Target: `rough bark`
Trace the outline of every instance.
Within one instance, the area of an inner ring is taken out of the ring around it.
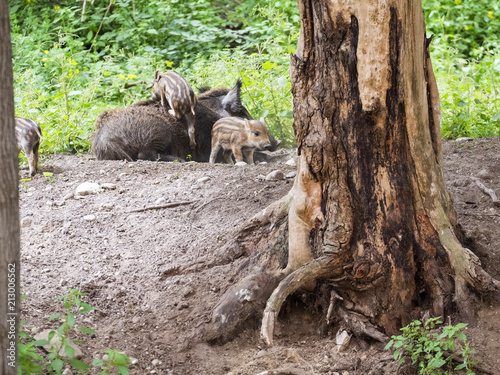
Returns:
[[[483,271],[476,256],[457,240],[456,214],[443,175],[439,121],[439,97],[429,55],[421,2],[402,0],[361,1],[339,0],[298,0],[301,17],[300,37],[296,54],[292,56],[290,69],[292,85],[295,133],[299,156],[297,177],[288,198],[288,262],[284,269],[260,269],[240,282],[225,297],[224,318],[239,306],[230,295],[243,290],[260,274],[275,275],[271,282],[281,281],[267,301],[261,332],[264,340],[271,345],[274,323],[287,296],[300,289],[314,289],[316,279],[328,278],[330,285],[340,298],[329,312],[349,326],[354,334],[383,339],[411,321],[424,315],[443,316],[458,311],[468,321],[473,321],[475,294],[498,289],[498,283]],[[364,328],[352,327],[353,322],[362,322]],[[216,309],[214,321],[222,317]]]
[[[18,155],[15,134],[12,62],[8,0],[0,0],[0,320],[0,373],[7,375],[17,374],[17,344],[19,324],[19,278],[19,256],[20,236],[18,196]],[[14,283],[15,293],[11,290]],[[16,332],[11,332],[14,327]],[[14,359],[11,357],[14,352]]]

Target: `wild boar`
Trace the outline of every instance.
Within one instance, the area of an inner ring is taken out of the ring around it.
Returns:
[[[97,160],[161,160],[165,161],[178,160],[186,160],[190,154],[192,160],[200,162],[209,162],[211,147],[211,133],[214,123],[222,117],[235,116],[251,119],[250,115],[241,102],[241,81],[238,80],[233,88],[215,88],[199,94],[195,111],[196,149],[191,151],[189,138],[185,131],[185,126],[156,101],[151,100],[139,102],[127,107],[114,109],[103,112],[96,118],[92,148]]]
[[[184,116],[188,126],[188,132],[190,141],[190,145],[193,149],[196,145],[195,134],[195,110],[197,98],[187,80],[175,71],[171,71],[164,73],[160,73],[158,69],[155,73],[152,100],[161,100],[161,105],[166,107],[167,101],[170,108],[169,113],[179,120]]]
[[[214,125],[212,131],[212,149],[210,157],[210,163],[215,163],[218,152],[222,147],[224,160],[228,163],[233,164],[231,153],[233,154],[237,162],[245,161],[250,164],[254,164],[253,155],[255,150],[258,149],[262,150],[272,146],[269,138],[268,131],[263,118],[259,121],[244,119],[236,117],[227,117],[217,121]]]
[[[34,176],[38,170],[39,146],[42,139],[42,134],[40,126],[34,121],[30,119],[15,117],[15,129],[17,142],[19,151],[22,149],[25,153],[28,159],[29,169],[30,176]]]

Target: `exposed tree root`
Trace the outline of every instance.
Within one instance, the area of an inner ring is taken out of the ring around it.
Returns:
[[[339,309],[339,312],[343,319],[346,324],[355,336],[359,338],[367,337],[384,343],[389,341],[389,337],[384,334],[377,329],[374,325],[369,322],[368,318],[358,313],[352,311],[348,311],[343,309]]]
[[[304,265],[293,272],[281,281],[268,300],[264,313],[261,329],[261,338],[265,341],[267,345],[272,345],[275,320],[286,298],[301,288],[311,289],[311,286],[315,285],[316,279],[337,276],[343,272],[342,265],[338,258],[326,257],[320,257]]]

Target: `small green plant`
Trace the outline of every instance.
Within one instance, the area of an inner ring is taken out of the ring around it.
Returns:
[[[19,187],[20,189],[24,189],[25,191],[29,191],[28,190],[27,182],[31,180],[31,178],[23,178],[25,179],[21,179],[20,182]]]
[[[54,176],[53,178],[53,173],[49,172],[44,172],[44,176],[47,181],[54,182],[55,180]]]
[[[455,326],[444,326],[440,331],[435,327],[443,323],[439,317],[429,319],[422,325],[422,321],[416,320],[401,329],[404,334],[397,336],[392,336],[392,338],[386,346],[385,350],[394,347],[394,360],[398,360],[398,367],[404,362],[406,358],[410,358],[412,365],[418,365],[419,373],[425,375],[452,374],[453,367],[452,363],[453,353],[458,353],[464,361],[453,369],[458,370],[465,370],[467,375],[475,375],[471,368],[479,362],[471,360],[471,354],[476,353],[469,349],[469,344],[464,333],[460,331],[468,325],[464,323],[460,323]]]
[[[92,363],[94,367],[100,367],[104,369],[98,375],[108,375],[112,373],[113,367],[116,367],[120,375],[128,375],[129,373],[127,366],[130,362],[128,356],[115,350],[108,349],[106,352],[106,356],[104,360],[94,359]]]
[[[50,331],[47,339],[43,339],[34,341],[26,332],[20,331],[19,350],[18,375],[31,374],[61,374],[65,364],[70,366],[78,374],[89,373],[90,366],[86,363],[80,360],[75,358],[75,350],[72,342],[77,343],[82,341],[69,339],[75,327],[76,315],[92,311],[93,307],[88,304],[81,301],[80,297],[86,294],[74,289],[69,289],[67,295],[56,298],[63,301],[65,312],[63,315],[59,314],[52,315],[49,320],[61,319],[62,323],[58,329]],[[93,366],[103,368],[99,375],[109,375],[113,373],[112,370],[115,366],[119,374],[128,375],[127,365],[131,362],[125,354],[112,350],[106,350],[107,360],[93,360]],[[44,346],[49,351],[45,358],[35,352],[35,346]],[[92,334],[97,333],[95,330],[85,327],[78,327],[78,331],[87,334]]]

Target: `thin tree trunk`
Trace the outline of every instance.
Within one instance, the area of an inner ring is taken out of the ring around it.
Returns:
[[[12,56],[11,48],[8,0],[0,0],[0,321],[0,373],[6,375],[17,374],[17,345],[19,325],[19,269],[20,265],[19,258],[20,236],[18,194],[18,154],[15,135],[13,89]]]

